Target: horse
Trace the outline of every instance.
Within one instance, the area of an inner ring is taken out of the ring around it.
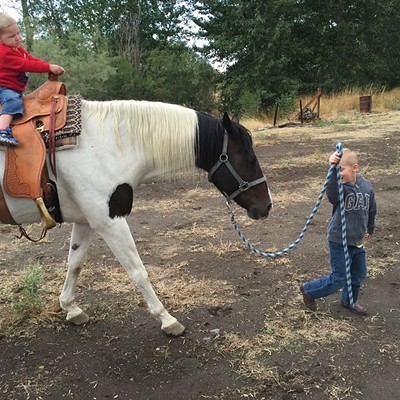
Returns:
[[[234,118],[230,119],[226,112],[221,119],[179,105],[134,100],[88,101],[83,100],[81,107],[82,128],[78,145],[73,148],[57,152],[57,165],[56,178],[51,172],[51,178],[56,182],[63,221],[73,224],[67,264],[67,272],[59,300],[69,322],[76,325],[86,324],[90,317],[76,304],[75,293],[77,282],[87,250],[95,233],[102,237],[117,259],[138,287],[147,304],[150,314],[160,321],[162,333],[175,337],[184,334],[185,327],[167,311],[153,289],[136,247],[126,219],[132,209],[133,191],[142,182],[179,172],[188,172],[197,168],[208,172],[208,178],[226,198],[227,202],[235,202],[246,210],[249,218],[257,220],[267,218],[272,206],[272,199],[266,180],[255,154],[250,133]],[[4,197],[14,221],[18,224],[39,222],[41,217],[31,199],[13,198],[4,193]],[[4,152],[0,151],[0,175],[4,164]]]

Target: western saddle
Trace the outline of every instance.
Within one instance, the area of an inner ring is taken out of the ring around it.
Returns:
[[[31,198],[37,205],[41,218],[42,224],[45,229],[51,229],[57,224],[49,213],[43,199],[49,188],[49,178],[47,168],[45,164],[46,154],[46,147],[41,133],[48,133],[49,141],[48,149],[50,164],[53,173],[56,178],[55,147],[55,131],[64,127],[66,123],[67,107],[66,87],[62,82],[58,82],[56,75],[49,74],[49,79],[41,86],[34,91],[24,96],[24,104],[25,110],[22,118],[11,122],[13,135],[20,142],[18,146],[6,148],[5,167],[3,182],[3,187],[10,196],[20,198]]]

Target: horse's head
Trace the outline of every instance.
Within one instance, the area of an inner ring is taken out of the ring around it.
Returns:
[[[246,209],[249,217],[253,219],[263,219],[268,217],[269,212],[272,207],[272,198],[265,178],[253,149],[251,137],[247,129],[240,125],[238,119],[234,116],[231,121],[227,113],[225,113],[222,121],[225,129],[223,145],[219,153],[219,159],[209,171],[209,179],[226,197],[228,202],[233,200],[242,207]]]

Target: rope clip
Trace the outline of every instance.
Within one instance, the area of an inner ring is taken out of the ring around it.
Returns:
[[[228,212],[230,216],[231,223],[234,224],[235,222],[234,212],[231,206],[231,201],[226,201],[226,205],[228,209]]]

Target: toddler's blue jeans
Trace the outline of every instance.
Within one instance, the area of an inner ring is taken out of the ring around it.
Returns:
[[[304,289],[306,293],[315,299],[328,296],[342,289],[341,301],[349,303],[348,290],[347,283],[345,258],[343,245],[329,241],[331,273],[318,279],[304,283]],[[367,275],[366,256],[364,247],[348,246],[349,255],[353,298],[354,304],[357,300],[359,295],[361,284]]]
[[[2,105],[2,109],[1,114],[7,114],[12,115],[16,118],[20,118],[23,114],[24,110],[23,97],[23,93],[4,87],[0,86],[0,102]]]

